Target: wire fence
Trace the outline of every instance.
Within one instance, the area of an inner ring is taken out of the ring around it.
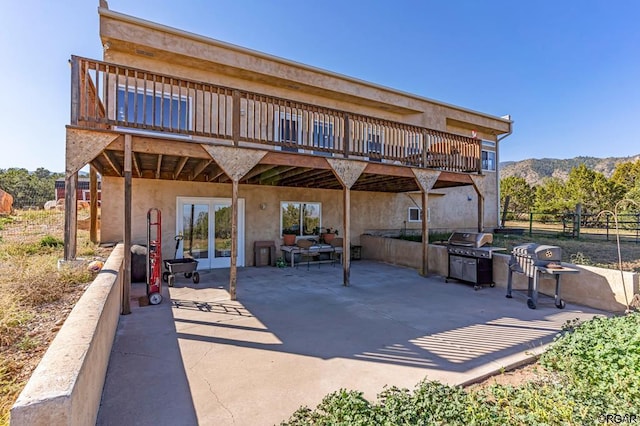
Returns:
[[[640,213],[624,214],[617,214],[617,228],[615,218],[610,214],[581,214],[579,209],[575,212],[556,213],[540,212],[519,213],[511,212],[506,213],[504,226],[509,229],[516,228],[531,235],[538,234],[552,235],[573,238],[599,239],[608,241],[615,240],[618,232],[621,240],[631,242],[640,243]]]

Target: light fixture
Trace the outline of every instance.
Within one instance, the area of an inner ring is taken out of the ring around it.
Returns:
[[[259,206],[261,210],[265,210],[267,206],[266,203],[260,203],[260,205]]]

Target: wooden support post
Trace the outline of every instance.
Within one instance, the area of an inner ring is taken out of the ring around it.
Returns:
[[[230,270],[230,284],[229,291],[231,300],[236,300],[237,298],[236,290],[237,280],[237,265],[238,235],[238,195],[239,183],[238,179],[232,179],[232,201],[231,234],[231,247]]]
[[[350,210],[350,187],[345,186],[343,189],[343,227],[344,231],[343,244],[343,286],[349,286],[350,282],[350,267],[351,247],[350,217],[351,219]]]
[[[132,138],[130,134],[125,135],[124,154],[124,270],[122,298],[122,314],[126,315],[131,313],[130,304],[131,276],[131,232],[132,226],[131,222],[132,214]],[[150,250],[149,246],[146,250]]]
[[[97,176],[97,170],[92,166],[90,166],[90,239],[94,244],[98,242],[97,229],[98,203]]]
[[[474,185],[474,187],[476,190],[478,198],[478,207],[477,205],[478,213],[478,232],[484,232],[484,197],[480,191],[479,191],[478,187]]]
[[[77,188],[78,176],[77,171],[71,174],[67,174],[65,181],[65,233],[64,260],[75,260],[77,249]]]
[[[75,56],[72,56],[71,61],[71,92],[70,96],[71,102],[71,110],[70,125],[78,125],[78,120],[80,113],[80,77],[79,58]]]
[[[233,103],[232,108],[232,134],[234,146],[238,147],[240,136],[240,128],[241,106],[241,99],[239,90],[234,90],[232,94]]]
[[[428,266],[429,255],[428,251],[429,243],[428,212],[428,191],[432,189],[434,185],[440,176],[440,172],[417,168],[412,169],[421,192],[422,227],[422,260],[420,270],[420,274],[423,276],[427,276],[429,272],[429,264]]]
[[[423,276],[427,276],[429,272],[429,268],[428,261],[429,257],[428,253],[429,241],[428,213],[428,192],[423,190],[421,192],[422,225],[422,262],[420,274]]]

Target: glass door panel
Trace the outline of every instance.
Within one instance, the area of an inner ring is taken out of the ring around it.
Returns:
[[[215,237],[214,248],[214,255],[212,261],[212,267],[230,267],[231,247],[231,202],[220,202],[216,201],[214,204],[214,224],[213,233]]]
[[[177,204],[176,233],[184,237],[177,252],[177,258],[183,258],[190,257],[198,260],[198,269],[225,268],[230,267],[231,249],[231,217],[232,211],[230,199],[220,198],[188,197],[177,197]],[[244,199],[238,199],[238,249],[237,266],[244,266]]]
[[[195,258],[199,263],[198,267],[201,269],[210,267],[210,252],[209,223],[210,207],[209,203],[196,204],[192,203],[182,203],[182,226],[181,233],[183,237],[181,254],[183,258]]]

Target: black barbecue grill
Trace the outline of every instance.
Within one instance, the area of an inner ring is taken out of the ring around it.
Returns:
[[[553,275],[556,281],[555,292],[555,304],[557,308],[562,309],[565,307],[565,303],[560,297],[560,276],[565,273],[579,273],[577,269],[571,268],[563,265],[561,261],[562,255],[562,250],[559,246],[541,245],[533,243],[529,243],[514,247],[510,259],[509,266],[507,292],[506,297],[512,299],[512,275],[514,272],[528,276],[528,291],[527,306],[531,309],[535,309],[537,305],[539,280],[541,274]]]
[[[493,235],[489,233],[463,232],[453,232],[448,241],[447,250],[449,257],[449,264],[448,275],[445,281],[447,282],[451,279],[474,284],[474,289],[478,289],[482,284],[487,284],[492,287],[495,285],[493,281],[493,264],[492,255],[494,251],[505,250],[504,248],[500,248],[489,246],[493,241]]]

